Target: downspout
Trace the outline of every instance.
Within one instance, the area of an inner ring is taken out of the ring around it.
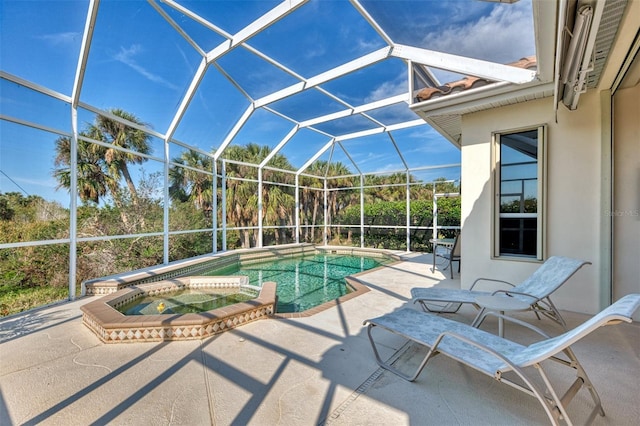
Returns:
[[[560,0],[558,7],[558,19],[557,23],[556,46],[554,72],[554,92],[553,96],[554,100],[554,114],[555,122],[558,123],[557,116],[558,106],[559,102],[560,78],[562,58],[563,54],[562,49],[564,42],[564,34],[566,18],[567,0]]]

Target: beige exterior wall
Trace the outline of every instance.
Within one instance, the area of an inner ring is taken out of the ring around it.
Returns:
[[[552,97],[466,115],[462,118],[462,231],[465,235],[462,250],[463,264],[461,278],[462,288],[468,288],[477,277],[491,277],[517,283],[528,276],[540,265],[532,261],[492,259],[492,205],[493,197],[491,169],[491,136],[493,132],[547,125],[547,167],[546,256],[562,255],[591,261],[593,265],[584,267],[562,287],[557,291],[553,299],[558,308],[587,313],[597,313],[607,301],[601,300],[608,291],[602,291],[600,275],[601,261],[600,229],[603,211],[600,204],[601,190],[601,127],[600,98],[595,90],[581,96],[579,109],[570,113],[564,106],[559,107],[556,124]]]
[[[615,301],[626,294],[640,292],[640,119],[640,83],[633,87],[617,91],[614,98],[614,176],[613,233],[613,297]]]

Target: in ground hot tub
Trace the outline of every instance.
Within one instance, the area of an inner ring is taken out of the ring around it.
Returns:
[[[227,291],[237,292],[249,287],[247,277],[208,277],[198,276],[175,278],[123,288],[82,306],[83,322],[89,328],[105,343],[202,339],[259,319],[266,318],[274,314],[276,302],[276,284],[272,282],[265,283],[255,298],[204,312],[180,314],[160,312],[146,315],[126,315],[118,311],[118,308],[149,296],[167,295],[186,289],[223,289]]]

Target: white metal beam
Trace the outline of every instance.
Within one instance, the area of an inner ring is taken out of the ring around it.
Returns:
[[[300,127],[297,125],[278,143],[278,145],[271,150],[271,151],[259,165],[259,169],[262,169],[289,141],[296,133]]]
[[[319,150],[317,151],[315,155],[308,160],[301,168],[296,171],[296,175],[300,175],[305,170],[314,162],[321,156],[334,144],[335,140],[336,139],[332,139]]]
[[[362,172],[358,166],[357,164],[349,153],[344,146],[340,141],[337,141],[337,143],[340,147],[348,159],[349,159],[356,170],[357,174],[359,174],[361,177],[362,176]]]
[[[390,132],[386,132],[389,137],[391,142],[395,149],[405,168],[405,169],[409,170],[409,167],[404,157],[393,136]]]
[[[236,123],[223,142],[214,154],[214,160],[217,161],[221,156],[224,151],[244,125],[255,110],[254,106],[250,105],[245,111],[243,115]]]
[[[250,38],[289,14],[305,3],[310,0],[284,0],[278,5],[241,30],[232,37],[232,47],[234,47]]]
[[[466,75],[470,75],[496,81],[506,81],[511,83],[520,84],[529,82],[536,78],[536,71],[519,68],[507,65],[455,55],[419,48],[400,44],[396,44],[391,52],[391,56],[413,61],[425,65]]]
[[[413,120],[396,124],[390,125],[386,127],[386,131],[393,131],[400,130],[426,124],[423,119],[415,119],[417,120]]]
[[[188,106],[205,74],[208,65],[205,59],[203,58],[189,86],[185,95],[182,99],[177,111],[172,120],[166,133],[167,140],[170,140],[173,136],[181,119],[184,115]]]
[[[351,3],[356,9],[379,35],[380,35],[389,46],[394,44],[392,40],[377,22],[359,2],[358,0],[350,0]]]
[[[383,126],[361,131],[343,135],[337,136],[335,137],[336,141],[342,141],[356,138],[363,137],[390,131],[400,130],[425,124],[425,122],[422,118],[410,121],[404,122],[388,126]]]
[[[299,80],[304,80],[304,77],[303,77],[294,71],[267,55],[258,50],[247,43],[243,43],[241,47],[262,59],[279,69],[288,74],[294,77]]]
[[[344,135],[335,137],[337,141],[340,141],[347,140],[362,137],[368,136],[376,134],[383,133],[386,129],[383,127],[376,127],[376,128],[365,130]]]
[[[388,58],[390,51],[390,47],[385,47],[378,50],[362,56],[346,63],[335,67],[327,71],[310,78],[307,81],[309,87],[314,87],[350,73]]]
[[[49,133],[56,134],[61,136],[70,137],[73,135],[73,130],[71,134],[67,131],[46,126],[33,122],[21,119],[16,117],[0,114],[0,121],[5,121],[10,122],[24,126],[42,130]]]
[[[131,122],[113,114],[110,112],[101,110],[83,102],[79,102],[78,106],[86,110],[94,113],[108,118],[114,121],[119,122],[127,126],[144,132],[148,134],[161,139],[165,139],[165,135],[155,131],[152,129],[143,125]]]
[[[402,94],[373,102],[349,109],[344,110],[318,117],[307,120],[300,123],[301,128],[312,126],[321,123],[349,116],[392,105],[402,102],[406,102],[407,98],[406,94]]]
[[[364,175],[360,174],[360,180],[359,178],[360,184],[360,247],[364,249],[364,236],[365,232],[364,227],[364,209],[365,205],[364,200]]]
[[[239,45],[289,14],[309,0],[285,0],[271,10],[260,17],[248,25],[207,53],[206,58],[209,64]]]
[[[172,28],[182,36],[203,58],[206,54],[202,48],[183,30],[177,22],[172,18],[157,4],[155,0],[147,0],[150,5],[170,24]]]
[[[68,96],[45,87],[19,77],[1,70],[0,71],[0,78],[8,80],[20,85],[26,87],[35,91],[46,95],[63,101],[63,102],[72,103],[72,98]]]
[[[261,107],[285,98],[300,92],[308,88],[305,82],[301,81],[290,86],[256,100],[255,103],[257,107]]]
[[[308,79],[304,82],[300,82],[261,98],[255,102],[257,108],[277,101],[294,94],[319,85],[355,71],[383,60],[389,56],[390,48],[386,47],[363,56]]]
[[[309,0],[286,0],[232,36],[226,33],[220,33],[228,38],[206,54],[204,59],[197,70],[193,79],[167,132],[167,138],[170,139],[173,135],[178,124],[185,112],[206,71],[208,65],[251,37],[258,33],[287,15]],[[183,13],[189,12],[172,1],[167,0],[167,3]],[[207,22],[212,29],[218,28],[201,18],[197,21],[202,23]],[[190,12],[189,17],[196,17],[199,16]]]
[[[72,94],[72,107],[76,108],[78,104],[85,73],[94,30],[98,12],[99,0],[92,0],[89,4],[89,9],[87,15],[80,52],[80,55],[77,67]]]
[[[300,243],[300,189],[299,176],[297,173],[295,176],[295,205],[294,209],[295,213],[295,224],[296,234],[295,243],[298,244]]]
[[[200,24],[222,36],[228,39],[232,39],[232,35],[215,25],[188,9],[172,0],[160,0],[164,3],[181,13]]]
[[[263,245],[263,222],[264,218],[263,205],[263,177],[262,168],[258,168],[258,229],[258,236],[257,247],[262,249]]]
[[[354,114],[354,109],[346,109],[336,112],[332,113],[306,120],[300,123],[300,127],[304,128],[318,124],[350,116]]]

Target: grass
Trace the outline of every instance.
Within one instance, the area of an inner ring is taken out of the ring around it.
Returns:
[[[68,288],[64,287],[41,287],[23,288],[6,285],[0,286],[0,317],[6,316],[48,304],[68,299]]]

